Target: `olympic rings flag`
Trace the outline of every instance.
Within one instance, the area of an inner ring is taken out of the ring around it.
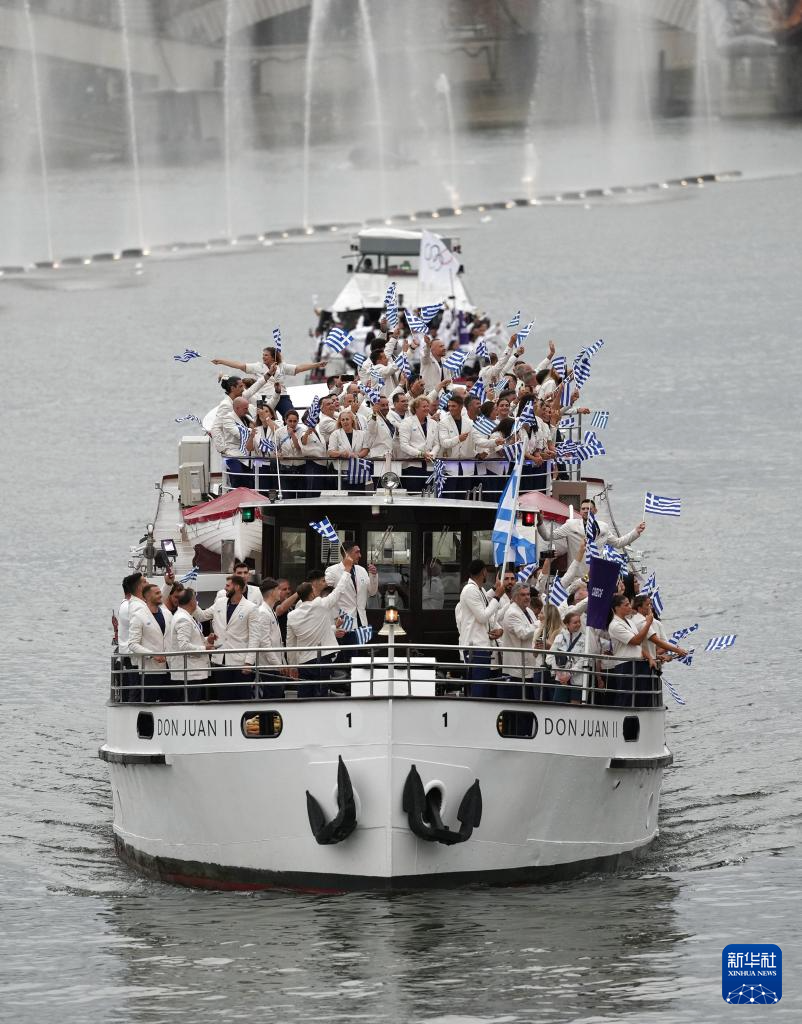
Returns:
[[[453,287],[453,282],[457,275],[459,268],[459,260],[449,249],[441,237],[424,229],[421,234],[419,281],[424,288],[431,287],[440,288],[444,294],[451,294]]]

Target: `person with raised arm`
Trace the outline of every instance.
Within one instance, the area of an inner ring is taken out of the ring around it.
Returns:
[[[377,595],[379,588],[379,580],[377,568],[373,563],[369,563],[366,570],[361,564],[361,549],[357,543],[351,543],[343,547],[343,557],[340,562],[328,567],[325,572],[325,583],[334,588],[345,575],[349,582],[342,592],[341,600],[338,609],[348,613],[354,621],[354,630],[345,633],[339,641],[341,646],[352,646],[358,643],[356,627],[369,625],[366,612],[368,599]],[[346,558],[350,567],[346,570]]]
[[[316,596],[313,583],[303,581],[297,588],[298,602],[293,610],[287,615],[287,659],[290,666],[297,668],[299,681],[298,698],[305,698],[329,695],[329,689],[324,680],[339,652],[333,615],[336,611],[347,587],[351,585],[350,572],[354,561],[346,554],[342,560],[343,572],[332,592],[326,596]]]
[[[468,694],[474,697],[486,697],[495,695],[495,690],[486,682],[492,676],[490,667],[494,646],[504,630],[492,624],[499,607],[499,599],[504,591],[504,582],[501,576],[497,578],[491,595],[484,591],[488,567],[482,559],[473,559],[469,566],[469,578],[462,590],[454,613],[459,632],[459,644],[463,658],[467,666]]]
[[[211,359],[212,364],[225,366],[263,378],[257,393],[266,395],[272,408],[277,409],[282,415],[292,407],[292,403],[285,391],[284,378],[325,366],[326,360],[296,364],[284,363],[282,355],[274,346],[266,346],[262,352],[262,362],[247,363],[219,358]]]

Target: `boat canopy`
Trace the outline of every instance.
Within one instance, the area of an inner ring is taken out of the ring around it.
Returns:
[[[240,510],[241,506],[253,506],[264,502],[263,494],[245,487],[238,487],[208,502],[184,510],[183,514],[184,522],[188,524],[202,523],[232,517]]]
[[[544,519],[560,523],[566,522],[570,515],[570,507],[540,491],[532,491],[524,494],[520,497],[517,508],[521,510],[534,511],[540,512]]]
[[[441,286],[422,286],[416,272],[410,272],[408,276],[385,273],[368,273],[360,272],[352,274],[330,308],[339,315],[350,311],[377,310],[383,309],[386,290],[391,280],[397,280],[399,304],[411,308],[419,308],[425,305],[435,304],[453,296],[453,305],[457,310],[473,311],[475,307],[470,301],[459,277],[455,276],[448,287],[449,295],[444,294]]]

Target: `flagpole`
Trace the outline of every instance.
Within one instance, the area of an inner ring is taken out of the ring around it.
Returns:
[[[517,507],[520,491],[522,472],[524,446],[521,444],[519,456],[516,460],[516,464],[515,469],[517,474],[510,519],[501,567],[502,579],[506,566],[511,546],[512,535],[514,530]]]
[[[283,499],[281,480],[279,464],[280,463],[279,452],[279,447],[277,444],[275,453],[278,489],[277,494],[278,499]]]

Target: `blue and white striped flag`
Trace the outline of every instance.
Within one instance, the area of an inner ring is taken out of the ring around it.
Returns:
[[[591,558],[596,558],[600,559],[602,556],[601,552],[595,541],[591,541],[586,544],[585,560],[586,564],[590,565]]]
[[[574,380],[577,388],[581,390],[587,382],[590,376],[590,361],[586,358],[578,356],[574,361],[573,366]]]
[[[576,418],[573,416],[564,416],[558,423],[558,429],[570,429],[576,425]]]
[[[493,548],[495,565],[503,565],[510,561],[515,565],[528,563],[537,558],[536,545],[527,538],[516,532],[516,501],[520,488],[521,465],[516,464],[511,467],[509,476],[499,501],[491,537]],[[508,549],[508,558],[504,555]]]
[[[588,544],[594,542],[599,532],[599,530],[594,513],[589,508],[585,522],[585,537]]]
[[[583,349],[580,355],[585,358],[590,359],[603,347],[604,343],[603,339],[598,339],[597,341]]]
[[[606,455],[606,450],[603,444],[593,431],[586,431],[582,441],[582,446],[590,450],[595,455]]]
[[[352,352],[350,355],[350,357],[358,368],[361,368],[364,363],[367,357],[363,354]]]
[[[506,324],[506,328],[511,329],[517,328],[520,324],[521,320],[521,310],[518,310],[510,319]]]
[[[515,443],[502,446],[499,452],[503,457],[513,462],[517,462],[521,455],[522,444]]]
[[[659,591],[656,587],[650,596],[653,610],[658,617],[662,617],[664,610],[664,605]]]
[[[722,636],[714,637],[709,640],[704,648],[705,652],[721,650],[734,646],[737,635],[724,635]]]
[[[196,581],[198,576],[199,570],[198,566],[193,566],[190,571],[180,578],[179,578],[177,582],[183,585],[187,585]]]
[[[536,422],[536,416],[533,403],[530,399],[525,405],[519,416],[520,420],[525,424],[529,426],[534,426]]]
[[[519,346],[523,345],[535,324],[535,320],[532,320],[524,326],[524,327],[517,331],[516,338],[516,345]]]
[[[482,403],[485,399],[485,386],[481,379],[477,379],[469,390],[468,394],[479,398]]]
[[[650,596],[657,588],[655,572],[652,572],[642,586],[642,589],[638,592],[638,596],[643,595]]]
[[[450,352],[443,358],[442,363],[443,368],[448,370],[453,377],[460,374],[467,355],[464,350],[455,350]]]
[[[677,663],[686,665],[691,667],[695,650],[696,649],[690,649],[687,655],[678,657],[674,659]]]
[[[591,428],[598,429],[603,429],[607,427],[609,420],[609,411],[600,410],[595,412],[594,413],[591,422]]]
[[[441,497],[444,489],[445,481],[445,465],[442,459],[435,459],[433,471],[427,478],[424,485],[425,488],[432,487],[437,498]]]
[[[324,539],[332,543],[339,543],[339,538],[335,530],[328,517],[323,517],[319,522],[310,522],[309,526]]]
[[[387,322],[391,330],[395,331],[398,326],[399,318],[398,307],[394,304],[387,306],[386,315]]]
[[[425,334],[427,331],[427,325],[425,321],[416,315],[409,309],[405,309],[404,315],[410,330],[414,334]]]
[[[201,354],[199,352],[186,348],[182,354],[177,354],[173,356],[174,360],[179,362],[186,363],[196,358],[201,358]]]
[[[186,422],[190,422],[198,424],[202,426],[202,421],[199,417],[191,413],[189,413],[181,416],[175,417],[175,422],[178,423]]]
[[[272,331],[272,336],[274,341],[274,345],[277,353],[281,353],[282,349],[282,342],[280,326],[275,326]]]
[[[482,338],[480,338],[476,346],[475,354],[478,359],[489,359],[489,354],[486,341]]]
[[[272,439],[265,437],[260,440],[259,447],[260,452],[264,455],[275,454],[276,450],[276,445]]]
[[[373,636],[373,628],[370,624],[366,626],[361,626],[356,629],[356,636],[357,644],[365,644],[369,643]]]
[[[329,332],[325,340],[324,344],[336,354],[340,353],[354,341],[352,335],[341,328],[337,327],[333,327]]]
[[[372,405],[376,404],[382,396],[382,389],[374,387],[366,383],[360,383],[358,386],[359,390],[364,393]]]
[[[523,566],[516,574],[516,579],[518,583],[524,583],[530,579],[534,572],[537,566],[537,562],[532,562]]]
[[[391,282],[387,287],[384,299],[384,306],[387,310],[392,306],[396,305],[396,282]]]
[[[373,473],[372,462],[367,459],[361,458],[349,458],[346,475],[346,482],[350,485],[357,485],[362,484],[372,479]]]
[[[451,392],[447,391],[443,391],[440,396],[438,400],[438,408],[442,411],[446,411],[448,402],[451,397]]]
[[[381,390],[384,386],[385,380],[384,376],[380,369],[376,367],[369,372],[368,379],[373,382],[373,386],[377,387]]]
[[[318,424],[320,416],[320,407],[321,401],[320,396],[315,395],[307,411],[306,418],[306,424],[310,427],[314,427]]]
[[[442,303],[425,305],[420,308],[420,316],[428,326],[431,322],[438,314],[442,312],[443,307]]]
[[[412,368],[406,353],[402,351],[395,359],[394,363],[405,377],[409,378],[412,374]]]
[[[672,644],[679,644],[680,640],[684,639],[693,632],[697,631],[699,627],[698,623],[676,630],[669,638],[669,642]]]
[[[663,683],[675,702],[679,705],[685,705],[686,703],[685,699],[681,696],[674,686],[673,686],[663,674],[662,679]]]
[[[350,613],[340,608],[338,612],[339,625],[339,629],[343,630],[345,633],[349,633],[353,631],[355,623],[354,617]]]
[[[565,356],[559,355],[560,356],[555,356],[551,363],[551,369],[557,372],[561,378],[565,377],[567,370],[567,360]]]
[[[681,513],[681,498],[663,497],[647,491],[645,497],[644,512],[662,516],[679,517]]]
[[[570,408],[572,401],[572,390],[573,390],[571,381],[567,380],[561,385],[560,398],[560,402],[561,408]]]
[[[246,443],[250,435],[250,429],[247,427],[237,423],[237,428],[239,432],[240,440],[240,453],[244,455],[248,451]]]
[[[627,566],[627,560],[624,552],[608,544],[605,544],[603,550],[603,556],[606,560],[615,562],[621,566]]]
[[[556,607],[568,601],[568,593],[561,581],[556,575],[551,584],[548,597],[548,603]]]
[[[486,416],[481,413],[473,423],[473,428],[480,432],[484,437],[489,437],[497,427],[497,423]]]

